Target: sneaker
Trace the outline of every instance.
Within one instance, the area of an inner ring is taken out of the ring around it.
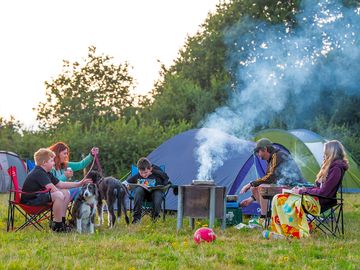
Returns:
[[[151,218],[152,222],[155,222],[160,219],[160,214],[156,215],[152,215]]]
[[[253,218],[249,220],[249,228],[263,228],[263,224],[264,224],[263,220],[257,217],[255,218]]]
[[[59,233],[67,233],[71,232],[71,227],[70,227],[67,225],[62,224],[60,227],[55,224],[57,223],[53,222],[52,231]]]
[[[140,224],[141,222],[141,220],[139,219],[133,219],[132,224]]]
[[[236,225],[235,228],[240,230],[243,229],[249,229],[250,228],[249,225],[242,223],[240,223]]]

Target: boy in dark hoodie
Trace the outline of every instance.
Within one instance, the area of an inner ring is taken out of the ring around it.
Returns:
[[[137,165],[139,172],[135,175],[129,178],[126,182],[132,184],[137,184],[141,180],[146,180],[150,183],[151,181],[154,186],[166,186],[169,182],[169,178],[167,174],[160,169],[160,167],[151,164],[151,162],[147,158],[143,157],[138,160]],[[141,186],[137,186],[133,189],[134,195],[134,214],[132,223],[135,224],[141,221],[142,202],[143,204],[144,199],[150,199],[153,203],[153,210],[152,217],[155,221],[159,216],[163,196],[163,192],[161,189],[157,189],[149,190]]]

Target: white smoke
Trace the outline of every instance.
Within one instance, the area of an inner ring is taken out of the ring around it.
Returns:
[[[359,95],[360,76],[358,76],[360,69],[360,8],[345,8],[340,1],[330,0],[317,1],[305,0],[297,17],[297,25],[292,28],[286,23],[279,25],[269,24],[246,18],[226,31],[225,42],[228,47],[228,69],[236,78],[236,87],[230,97],[226,106],[219,108],[205,119],[203,126],[221,131],[244,138],[248,138],[255,127],[269,124],[274,116],[284,110],[285,105],[291,100],[296,104],[293,114],[286,116],[289,126],[305,115],[311,114],[311,105],[319,101],[321,89],[330,89],[334,91],[345,91],[349,94]],[[221,166],[226,158],[226,144],[216,134],[204,133],[199,136],[200,146],[197,152],[201,166],[198,178],[211,179],[211,173]]]

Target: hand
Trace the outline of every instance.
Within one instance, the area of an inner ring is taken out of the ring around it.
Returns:
[[[243,194],[248,191],[251,187],[250,183],[249,183],[244,186],[243,187],[240,191],[240,194]]]
[[[99,148],[95,147],[94,146],[91,150],[91,155],[94,156],[99,154]]]
[[[290,190],[296,194],[299,194],[299,191],[303,189],[301,188],[300,188],[296,186],[297,187],[294,187]]]
[[[73,171],[71,170],[66,170],[65,169],[64,174],[68,180],[69,179],[72,177],[73,177]]]
[[[93,183],[92,179],[90,178],[85,178],[78,182],[80,187],[81,186],[82,186],[88,183]]]

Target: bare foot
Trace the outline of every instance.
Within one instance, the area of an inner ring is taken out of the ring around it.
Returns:
[[[251,204],[254,200],[252,197],[248,197],[250,198],[245,199],[239,203],[240,208],[241,207],[245,207]]]

